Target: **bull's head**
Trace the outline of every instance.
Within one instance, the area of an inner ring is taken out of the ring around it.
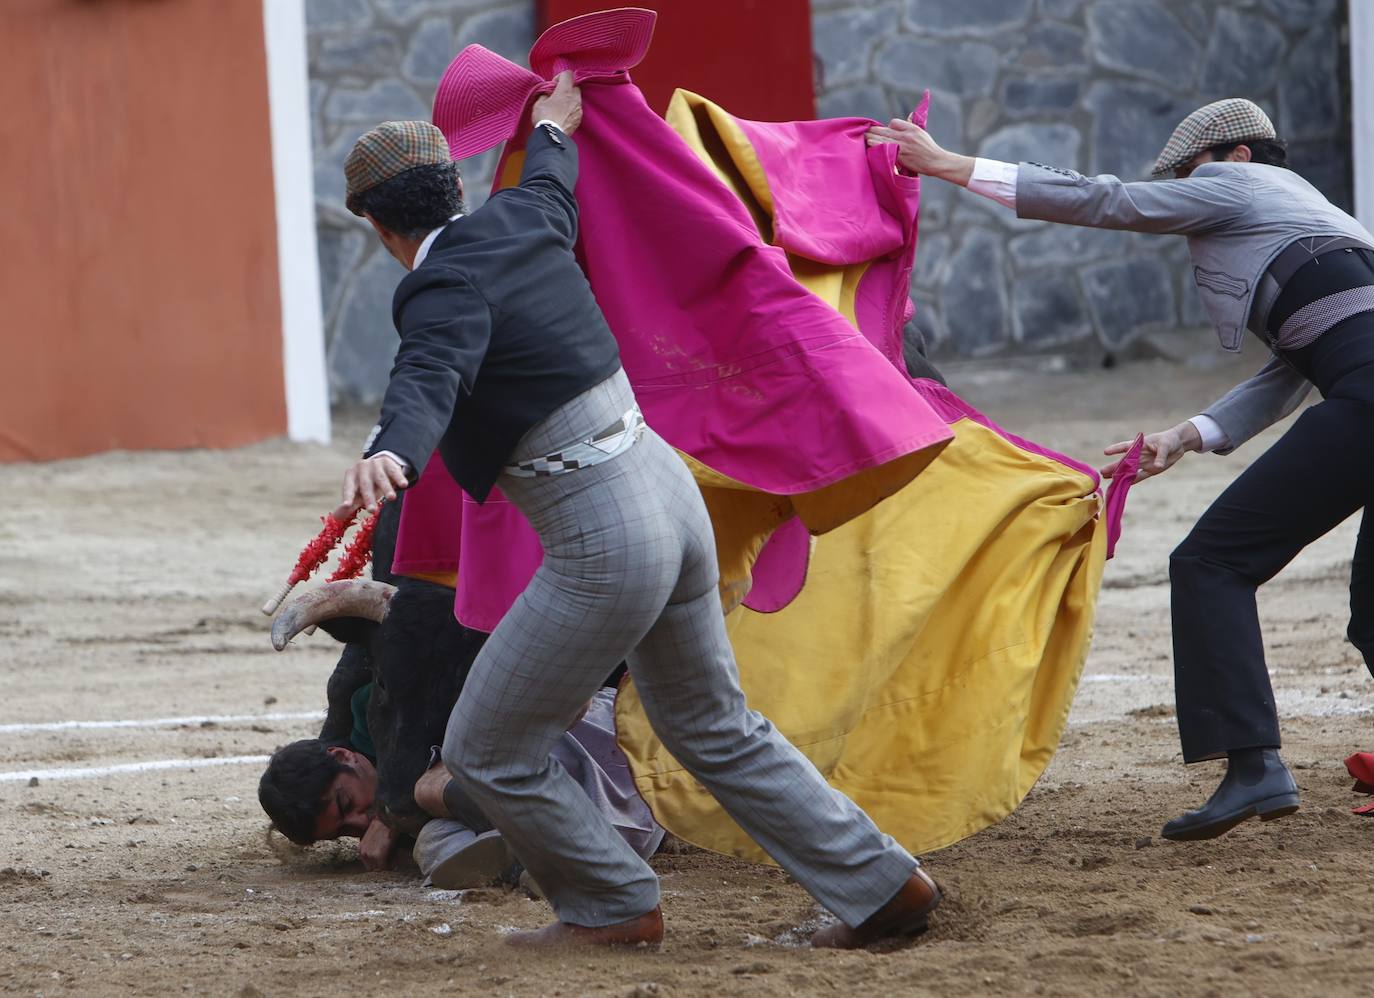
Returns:
[[[315,626],[323,626],[327,632],[346,646],[327,683],[327,714],[319,736],[325,743],[342,743],[348,740],[353,725],[351,699],[355,692],[374,678],[373,637],[386,615],[395,587],[384,583],[352,580],[328,584],[299,596],[285,607],[273,623],[271,638],[278,652],[302,631]]]
[[[414,835],[427,818],[414,802],[413,785],[427,767],[431,746],[442,744],[449,715],[486,634],[462,627],[453,616],[453,589],[399,576],[396,585],[365,581],[333,582],[298,597],[282,611],[272,627],[273,645],[280,650],[307,626],[316,625],[347,645],[328,684],[329,712],[320,737],[326,741],[345,742],[352,727],[351,696],[370,679],[374,685],[366,717],[377,755],[379,813],[388,824]]]

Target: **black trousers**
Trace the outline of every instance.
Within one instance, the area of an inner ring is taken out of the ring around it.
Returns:
[[[1374,313],[1363,313],[1331,329],[1312,345],[1287,355],[1321,390],[1324,400],[1303,413],[1288,432],[1235,480],[1206,512],[1170,559],[1171,594],[1178,726],[1186,763],[1216,758],[1233,749],[1280,746],[1279,725],[1265,659],[1256,603],[1256,589],[1275,575],[1306,546],[1363,508],[1374,495]],[[1374,674],[1374,521],[1364,516],[1351,568],[1349,636]]]

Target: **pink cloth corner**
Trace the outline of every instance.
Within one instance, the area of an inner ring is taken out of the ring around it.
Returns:
[[[546,29],[535,42],[529,53],[528,62],[533,72],[546,79],[551,79],[566,70],[571,70],[576,77],[623,72],[637,65],[647,53],[657,19],[657,12],[648,8],[624,7],[593,12],[564,20]]]
[[[535,94],[552,92],[556,74],[571,69],[578,84],[593,76],[620,75],[640,62],[648,49],[657,16],[656,11],[629,7],[591,13],[564,21],[545,29],[529,52],[530,71],[477,44],[467,46],[447,68],[436,89],[431,120],[445,133],[453,160],[475,156],[514,137],[521,129],[526,105]]]
[[[1137,435],[1131,446],[1123,456],[1117,467],[1105,497],[1105,512],[1107,527],[1107,560],[1114,556],[1116,546],[1122,531],[1122,521],[1128,494],[1135,482],[1145,439],[1143,433]]]
[[[744,606],[757,612],[770,613],[781,610],[800,594],[806,580],[811,550],[811,536],[800,519],[794,516],[774,530],[761,551],[753,567],[751,588],[743,601]]]

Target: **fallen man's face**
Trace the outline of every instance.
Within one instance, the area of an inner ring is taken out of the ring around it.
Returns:
[[[326,792],[324,799],[325,806],[316,819],[314,833],[315,841],[336,839],[342,837],[362,837],[374,817],[377,780],[375,768],[365,756],[344,748],[330,748],[330,753],[352,768],[337,775]]]

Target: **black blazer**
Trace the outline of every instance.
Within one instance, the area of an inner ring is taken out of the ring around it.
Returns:
[[[577,174],[577,152],[571,139],[546,124],[531,133],[519,186],[496,192],[480,209],[447,225],[421,264],[398,284],[393,303],[393,318],[401,339],[382,406],[379,429],[367,454],[388,450],[407,460],[412,483],[436,447],[451,475],[473,498],[483,502],[519,439],[553,410],[612,375],[620,366],[617,344],[574,257],[578,212],[573,192]]]

